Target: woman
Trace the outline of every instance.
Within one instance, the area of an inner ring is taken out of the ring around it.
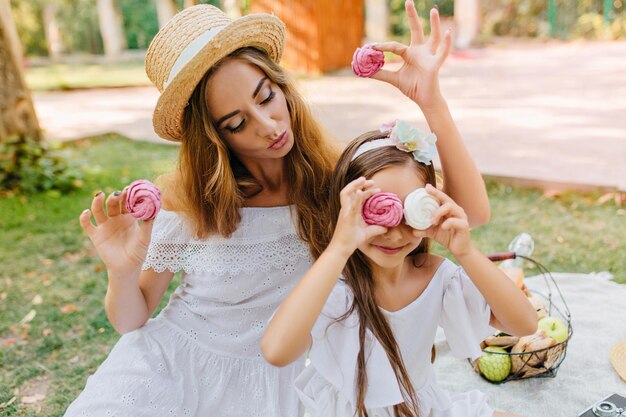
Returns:
[[[275,368],[263,361],[258,344],[268,318],[322,250],[319,243],[328,225],[321,224],[335,155],[302,99],[279,65],[284,45],[284,25],[273,15],[249,15],[233,21],[213,6],[201,5],[183,10],[158,33],[147,52],[146,71],[161,93],[153,118],[156,133],[167,139],[181,142],[178,170],[161,180],[165,206],[156,219],[138,224],[122,208],[126,193],[97,194],[90,209],[81,214],[80,221],[107,267],[109,283],[105,304],[108,317],[117,331],[124,334],[81,394],[67,410],[66,416],[172,416],[293,416],[303,414],[291,383],[304,365],[302,359],[285,368]],[[458,137],[453,135],[439,149],[457,159],[449,170],[450,161],[442,161],[449,187],[470,177],[473,189],[461,188],[452,193],[480,223],[488,216],[486,195],[480,177]],[[182,270],[181,283],[157,318],[149,320],[177,270]],[[437,71],[428,76],[436,87]]]

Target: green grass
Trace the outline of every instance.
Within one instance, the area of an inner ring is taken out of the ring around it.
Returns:
[[[89,374],[94,372],[118,337],[106,319],[103,306],[107,277],[88,240],[81,232],[77,219],[80,212],[89,205],[93,194],[99,190],[111,192],[138,178],[151,178],[174,167],[177,147],[135,142],[113,135],[73,143],[69,147],[74,157],[83,161],[88,170],[84,190],[67,195],[52,192],[38,195],[0,198],[0,266],[0,393],[0,416],[59,416],[82,389]],[[490,224],[472,231],[478,247],[487,252],[505,251],[509,241],[519,232],[528,231],[536,240],[536,258],[553,271],[589,272],[607,270],[615,274],[618,282],[624,283],[626,241],[623,237],[626,212],[612,201],[602,205],[597,204],[598,195],[566,194],[557,199],[547,199],[538,191],[513,188],[495,183],[488,185],[493,214]],[[43,392],[46,398],[34,404],[23,404],[21,399]],[[31,312],[37,313],[31,321],[20,323]]]
[[[145,72],[143,60],[114,64],[56,64],[40,67],[32,67],[25,70],[26,81],[31,90],[38,91],[109,87],[147,86],[151,84]]]

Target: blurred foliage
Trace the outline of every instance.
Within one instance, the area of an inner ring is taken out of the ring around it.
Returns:
[[[497,36],[516,36],[547,37],[549,34],[549,30],[547,14],[547,4],[546,0],[482,0],[482,6],[484,11],[483,20],[483,32],[488,35]]]
[[[590,40],[601,39],[615,40],[626,38],[626,13],[619,17],[613,19],[613,20],[607,27],[604,23],[603,15],[595,13],[587,13],[580,16],[577,20],[572,32],[572,36],[579,38],[592,39]]]
[[[551,32],[546,0],[481,0],[483,13],[483,35],[490,36],[548,37],[551,33],[558,38],[613,39],[624,38],[626,30],[626,9],[623,0],[613,0],[612,9],[608,14],[609,22],[604,21],[604,0],[555,0],[556,11]],[[56,16],[66,54],[77,53],[101,54],[103,50],[102,40],[99,31],[96,0],[10,0],[19,36],[24,46],[25,55],[46,56],[47,52],[43,18],[43,4],[53,4],[57,6]],[[117,0],[123,17],[123,24],[129,49],[146,49],[158,29],[158,19],[154,0]],[[390,34],[395,37],[405,37],[410,32],[404,10],[404,0],[388,0],[390,11]],[[415,0],[416,7],[427,32],[429,28],[428,11],[436,4],[442,16],[454,16],[454,0]],[[248,11],[252,0],[239,0],[244,11]],[[201,0],[200,3],[220,6],[220,0]],[[180,11],[185,0],[173,0]]]
[[[608,13],[608,22],[604,19],[604,0],[555,0],[556,11],[551,22],[548,13],[548,0],[480,0],[483,14],[483,36],[497,36],[532,37],[547,38],[552,35],[564,39],[574,38],[597,39],[616,39],[626,37],[626,9],[623,0],[613,0],[611,9]],[[392,36],[403,37],[408,36],[409,28],[404,9],[404,0],[388,0],[390,9],[390,31]],[[454,0],[415,0],[416,7],[426,30],[428,31],[428,12],[433,5],[437,5],[442,16],[454,16]]]
[[[148,45],[159,29],[156,5],[154,1],[138,0],[121,0],[121,11],[123,18],[123,24],[129,50],[130,49],[147,49]]]
[[[576,38],[597,39],[616,39],[625,37],[626,13],[623,0],[614,0],[611,9],[608,13],[609,22],[605,22],[603,0],[554,0],[555,8],[554,16],[549,16],[547,0],[482,0],[483,16],[483,35],[492,36],[537,37],[546,38],[552,36],[564,39]]]
[[[59,4],[57,18],[63,44],[66,52],[81,52],[95,54],[103,53],[103,46],[102,39],[99,32],[99,24],[96,5],[96,0],[56,0]]]
[[[405,0],[389,0],[390,30],[391,35],[401,37],[408,36],[410,31],[408,22],[405,11]],[[453,16],[454,12],[454,0],[416,0],[415,3],[418,14],[422,19],[425,29],[429,31],[429,11],[435,4],[438,8],[441,16]]]
[[[0,145],[0,192],[17,192],[29,194],[45,191],[55,191],[65,193],[82,187],[83,173],[75,164],[68,162],[66,153],[59,149],[54,149],[45,141],[38,141],[25,137],[14,136],[3,139]]]
[[[103,53],[103,44],[99,29],[96,0],[11,0],[11,5],[19,36],[24,47],[25,55],[30,56],[47,56],[47,50],[43,17],[43,5],[48,4],[54,4],[57,8],[56,19],[61,32],[61,36],[65,54],[80,53],[99,54]],[[155,0],[116,0],[121,11],[123,19],[123,25],[129,49],[146,49],[158,30],[158,21]],[[199,4],[207,4],[220,5],[220,0],[200,0]],[[184,0],[173,0],[180,11],[183,7]],[[243,0],[246,4],[251,0]]]
[[[16,0],[11,0],[10,2],[18,34],[24,48],[24,55],[47,55],[47,49],[43,23],[43,15],[38,1]]]

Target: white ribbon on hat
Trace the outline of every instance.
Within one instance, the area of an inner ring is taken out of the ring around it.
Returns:
[[[163,84],[163,89],[165,89],[184,67],[186,65],[192,60],[204,46],[208,44],[210,40],[214,38],[225,26],[217,26],[210,29],[199,36],[187,45],[183,50],[175,62],[170,71],[168,78]]]

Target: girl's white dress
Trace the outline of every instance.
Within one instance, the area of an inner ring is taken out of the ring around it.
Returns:
[[[293,388],[294,380],[304,367],[303,360],[281,369],[267,364],[260,352],[259,342],[269,317],[312,264],[308,247],[297,235],[295,225],[295,210],[288,207],[242,208],[242,222],[231,238],[213,237],[203,240],[193,239],[182,218],[175,213],[163,210],[158,214],[153,228],[152,239],[144,269],[153,268],[156,272],[182,270],[181,282],[160,314],[139,329],[123,335],[94,375],[88,379],[85,389],[67,410],[65,416],[142,417],[206,416],[227,417],[295,417],[304,414]]]
[[[490,309],[482,295],[461,267],[448,260],[444,260],[423,292],[418,298],[400,310],[392,312],[381,309],[391,325],[420,404],[421,417],[491,417],[494,411],[486,402],[485,395],[476,390],[454,395],[438,386],[431,362],[431,351],[438,326],[443,328],[454,356],[476,358],[481,355],[480,342],[495,331],[489,325]],[[356,397],[357,355],[359,349],[358,318],[355,312],[342,321],[335,321],[348,310],[353,296],[350,289],[340,281],[334,289],[312,331],[313,342],[309,354],[311,363],[296,379],[297,394],[313,417],[354,417]],[[392,406],[403,401],[399,385],[384,350],[368,329],[366,336],[366,349],[368,385],[364,404],[370,417],[394,417]],[[468,366],[468,372],[473,372]]]

